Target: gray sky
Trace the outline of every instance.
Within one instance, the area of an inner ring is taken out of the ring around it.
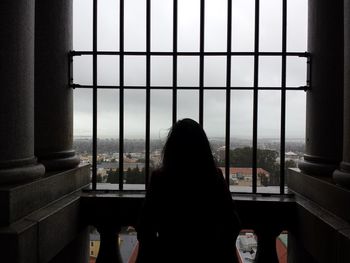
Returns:
[[[254,0],[233,0],[232,51],[254,51]],[[260,51],[281,51],[282,0],[261,0],[260,25]],[[199,0],[178,0],[178,51],[199,51]],[[227,0],[206,0],[205,41],[205,51],[226,51],[226,40]],[[152,51],[172,51],[172,0],[151,0],[152,9],[151,44]],[[98,23],[98,50],[119,50],[119,0],[99,0]],[[125,51],[145,51],[146,36],[145,31],[145,0],[125,0]],[[259,91],[258,138],[278,138],[280,133],[280,91]],[[119,130],[119,90],[98,90],[98,137],[118,138]],[[239,137],[252,138],[253,92],[234,90],[231,96],[231,137]],[[145,90],[125,90],[125,138],[144,138],[145,122]],[[307,0],[288,0],[288,24],[287,51],[306,51],[306,38]],[[225,133],[225,91],[210,90],[204,92],[204,127],[209,137],[223,137]],[[74,0],[74,31],[73,44],[74,50],[92,50],[92,0]],[[156,138],[163,138],[171,124],[171,110],[172,94],[170,90],[151,91],[151,137]],[[301,91],[287,91],[286,137],[303,139],[305,131],[305,93]],[[76,136],[92,135],[92,90],[76,89],[74,93],[74,131]],[[259,65],[259,86],[279,86],[281,82],[281,58],[273,57],[261,57]],[[225,86],[226,70],[226,57],[206,57],[204,67],[204,84],[210,86]],[[253,57],[232,57],[232,86],[253,86]],[[98,83],[102,85],[119,85],[119,60],[117,56],[98,56]],[[199,59],[190,57],[178,57],[178,86],[198,86],[199,78]],[[146,73],[145,57],[125,56],[125,85],[145,85]],[[151,84],[171,86],[172,82],[172,57],[153,57],[151,61]],[[190,117],[198,120],[198,90],[180,90],[178,94],[178,118]],[[287,59],[287,86],[305,86],[306,72],[306,59],[294,57]],[[92,84],[92,59],[88,56],[74,57],[74,82],[81,84]]]

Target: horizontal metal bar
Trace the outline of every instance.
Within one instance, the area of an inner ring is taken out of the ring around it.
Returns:
[[[155,56],[171,56],[175,55],[180,56],[200,56],[202,52],[159,52],[127,51],[123,52],[115,51],[96,51],[97,55],[118,55],[122,54],[126,56],[128,55],[133,56],[144,56],[148,55]],[[203,52],[203,56],[225,56],[229,55],[234,56],[253,56],[257,54],[259,56],[281,56],[285,53],[281,52],[225,52]],[[305,52],[286,52],[285,54],[288,56],[309,57],[311,53]],[[92,51],[70,51],[71,56],[92,55],[95,53]]]
[[[171,90],[174,88],[171,86],[150,86],[150,89],[159,90]],[[185,86],[179,86],[175,88],[178,90],[199,90],[200,88],[201,87]],[[301,90],[305,91],[309,89],[309,87],[307,86],[301,86],[297,87],[285,87],[286,90]],[[97,88],[102,89],[119,89],[120,87],[121,86],[103,85],[97,85]],[[204,87],[204,90],[225,90],[228,88],[225,86],[216,87],[210,86],[206,86],[208,87]],[[93,88],[93,85],[88,85],[72,84],[71,87],[74,88],[84,88],[86,89]],[[244,87],[234,86],[229,89],[233,90],[254,90],[254,87]],[[258,87],[258,90],[280,90],[283,88],[281,87],[270,87],[264,86],[262,87]],[[123,88],[126,89],[140,89],[145,90],[147,86],[130,86],[124,85]]]

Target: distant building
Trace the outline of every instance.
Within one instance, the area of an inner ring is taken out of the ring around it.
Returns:
[[[98,170],[99,168],[103,168],[103,169],[107,170],[111,169],[115,171],[118,167],[119,169],[119,163],[117,162],[103,162],[97,165]],[[133,162],[131,163],[124,163],[123,166],[125,172],[126,170],[127,172],[128,168],[133,169],[137,167],[141,170],[142,169],[146,166],[144,165],[146,164],[137,162]]]
[[[218,159],[219,160],[225,160],[225,153],[226,147],[224,146],[219,147],[216,151],[216,156]]]
[[[291,151],[288,152],[286,152],[285,155],[285,160],[292,160],[296,162],[299,160],[300,160],[301,155],[300,157],[298,154]]]
[[[134,228],[132,227],[124,227],[120,233],[119,238],[120,251],[122,259],[122,262],[133,262],[134,252],[137,246],[137,234]]]
[[[159,150],[157,150],[153,152],[150,155],[150,159],[153,165],[154,166],[156,167],[160,165],[161,163],[161,157],[162,159],[161,151]]]
[[[103,168],[100,168],[100,166],[97,170],[97,176],[100,176],[102,180],[102,182],[106,182],[107,181],[108,173],[107,175],[107,170]]]
[[[276,250],[279,261],[279,263],[287,263],[287,255],[288,237],[288,232],[285,231],[281,233],[276,240]]]
[[[123,227],[121,232],[120,232],[118,241],[119,245],[119,247],[122,259],[122,262],[135,262],[134,260],[136,259],[137,253],[137,235],[135,229],[132,227]],[[89,263],[95,263],[100,247],[100,237],[99,233],[95,230],[90,234],[90,256]],[[136,250],[136,255],[135,253]]]
[[[92,233],[90,233],[90,256],[89,263],[93,263],[97,261],[96,260],[99,250],[100,246],[100,236],[96,231]]]
[[[251,167],[230,167],[229,176],[230,183],[231,185],[244,186],[249,186],[252,184],[253,170]],[[269,172],[261,168],[257,168],[257,186],[269,185],[268,184],[270,176]],[[225,169],[224,167],[220,167],[221,171],[222,170],[223,174],[225,174]]]
[[[258,246],[257,242],[257,238],[253,231],[249,230],[242,230],[238,237],[236,241],[236,246],[239,263],[251,263],[255,261],[256,254]],[[287,263],[287,244],[288,232],[282,232],[276,239],[276,250],[279,263]]]
[[[237,238],[236,242],[236,246],[238,258],[239,262],[242,263],[254,262],[257,250],[257,239],[253,232],[248,231],[250,232],[243,231]]]

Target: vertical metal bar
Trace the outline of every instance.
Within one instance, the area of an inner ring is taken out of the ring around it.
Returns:
[[[205,29],[204,25],[205,21],[205,0],[201,0],[200,5],[200,66],[199,87],[199,122],[202,127],[203,125],[203,118],[204,98],[204,35]]]
[[[258,82],[259,60],[259,16],[260,2],[259,0],[255,0],[255,31],[254,64],[254,83],[253,106],[253,151],[252,162],[253,176],[252,189],[253,193],[257,193],[257,136],[258,114]]]
[[[119,77],[120,81],[119,98],[119,127],[120,131],[119,132],[119,190],[123,190],[124,170],[123,160],[124,152],[124,0],[120,0],[120,34],[119,38],[120,42],[120,54]]]
[[[175,0],[173,2],[173,75],[172,92],[173,90],[172,97],[172,123],[174,124],[177,120],[177,46],[178,24],[177,19],[178,21],[178,2],[179,1]]]
[[[282,86],[281,93],[281,118],[280,151],[280,194],[284,194],[285,190],[284,191],[285,177],[285,127],[286,123],[285,119],[286,111],[286,60],[287,38],[287,0],[283,0],[282,7],[282,65],[281,88]]]
[[[151,60],[150,51],[151,53],[151,2],[152,1],[148,0],[146,2],[146,54],[147,52],[146,59],[146,130],[145,159],[145,184],[146,188],[148,187],[150,167],[150,99],[151,101],[150,92],[150,87],[151,83],[150,82]]]
[[[97,175],[97,0],[93,0],[93,98],[92,96],[93,104],[93,122],[92,137],[93,135],[92,142],[92,156],[92,189],[96,191]]]
[[[229,171],[230,165],[230,133],[231,99],[231,52],[232,30],[232,0],[228,0],[227,5],[227,55],[226,78],[226,120],[225,143],[225,178],[228,185],[230,184],[229,180],[230,170]]]

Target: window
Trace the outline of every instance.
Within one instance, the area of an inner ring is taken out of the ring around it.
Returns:
[[[290,95],[308,89],[307,68],[310,57],[305,51],[289,51],[286,44],[293,46],[290,41],[295,36],[288,34],[288,29],[295,30],[288,16],[286,0],[222,0],[218,1],[210,0],[107,0],[101,1],[93,0],[89,10],[79,10],[87,16],[91,16],[89,36],[92,45],[84,44],[87,50],[77,50],[70,53],[74,67],[71,87],[89,93],[92,103],[92,189],[97,190],[97,183],[113,177],[109,182],[118,183],[118,190],[125,190],[130,178],[139,184],[147,181],[155,161],[160,156],[159,149],[152,148],[152,127],[157,126],[153,107],[158,104],[157,97],[171,105],[167,117],[167,127],[183,116],[194,117],[207,131],[209,126],[205,116],[214,116],[220,124],[211,126],[221,129],[220,139],[209,137],[216,150],[215,154],[233,191],[259,193],[271,192],[267,186],[273,186],[281,194],[285,194],[286,140],[286,112]],[[114,112],[105,121],[113,123],[117,140],[112,142],[116,151],[108,156],[98,155],[98,131],[103,131],[103,125],[97,125],[105,119],[99,116],[98,107],[104,107],[99,97],[114,101]],[[132,152],[128,135],[139,128],[144,131],[144,148],[139,152]],[[108,158],[107,175],[99,171],[99,163]],[[237,167],[234,157],[243,154],[250,157]],[[292,5],[301,4],[306,10],[306,1],[299,0],[289,4],[294,12],[301,12]],[[191,105],[194,111],[181,112],[181,104]],[[130,125],[129,111],[139,120]],[[270,134],[279,139],[276,143],[265,139]],[[273,164],[273,170],[266,170],[268,158]],[[230,180],[230,174],[243,174]],[[243,139],[235,140],[235,134],[241,135]],[[259,176],[259,169],[263,169],[264,176]],[[143,160],[133,165],[133,159]],[[242,172],[231,170],[243,168]],[[102,39],[107,36],[108,42]],[[109,33],[104,32],[110,27]],[[136,100],[134,105],[129,103]]]

